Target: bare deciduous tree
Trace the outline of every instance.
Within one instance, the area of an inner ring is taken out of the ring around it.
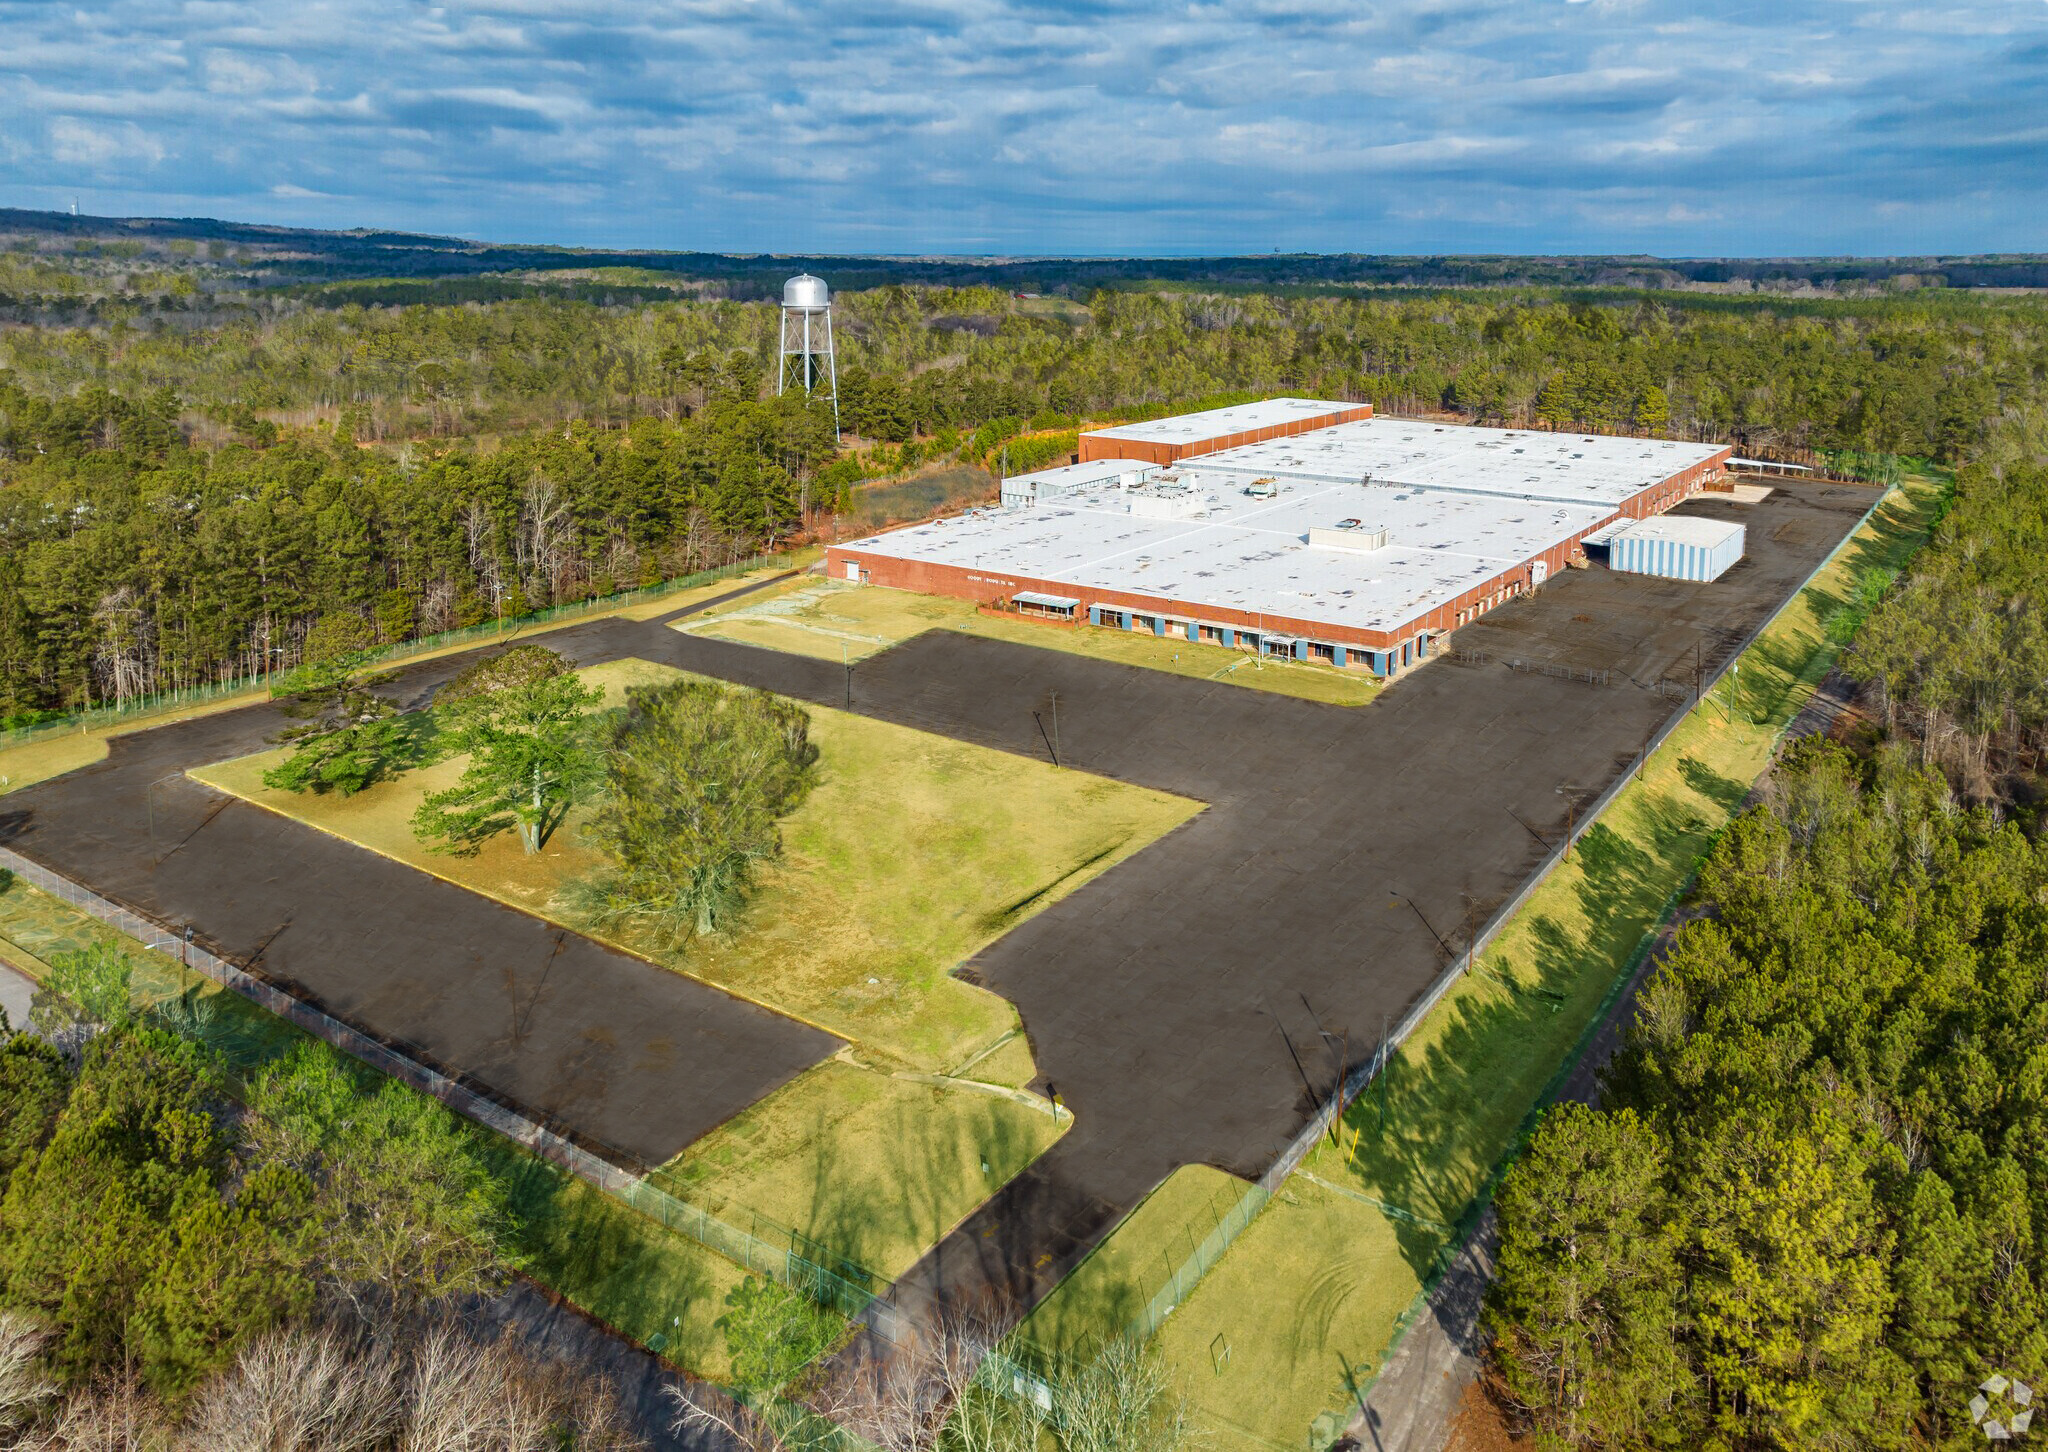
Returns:
[[[815,1394],[815,1405],[845,1428],[887,1452],[994,1452],[1010,1446],[1030,1447],[1030,1440],[1009,1441],[1029,1404],[1013,1404],[977,1385],[982,1360],[999,1344],[1007,1328],[998,1315],[976,1310],[952,1310],[921,1326],[903,1344],[885,1348],[872,1339],[834,1368]]]
[[[48,1335],[24,1317],[11,1312],[0,1312],[0,1437],[17,1431],[27,1424],[59,1390],[43,1373],[40,1358]]]
[[[782,1443],[764,1414],[711,1388],[685,1384],[674,1384],[664,1390],[677,1410],[670,1427],[674,1432],[722,1433],[746,1452],[782,1452]]]
[[[209,1384],[198,1399],[188,1429],[192,1442],[227,1452],[267,1452],[280,1448],[304,1449],[308,1452],[367,1452],[392,1438],[399,1426],[397,1370],[389,1356],[348,1342],[332,1332],[293,1330],[269,1336],[245,1349],[234,1368]]]
[[[610,1386],[537,1359],[507,1341],[484,1342],[458,1323],[426,1324],[395,1349],[334,1328],[280,1332],[247,1348],[233,1369],[206,1386],[174,1445],[181,1452],[446,1452],[548,1452],[569,1444],[582,1452],[638,1452],[644,1445],[626,1429]]]

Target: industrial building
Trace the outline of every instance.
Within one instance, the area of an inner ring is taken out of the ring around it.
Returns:
[[[1611,552],[1639,520],[1666,524],[1661,511],[1721,478],[1727,447],[1640,439],[1477,428],[1373,417],[1362,406],[1279,399],[1082,435],[1080,463],[1004,481],[1004,507],[933,521],[829,549],[831,578],[1009,604],[1024,612],[1392,674],[1428,655],[1435,639],[1563,570],[1585,539],[1603,533]],[[1713,580],[1741,556],[1741,528],[1649,534],[1624,557],[1658,572]]]
[[[1371,405],[1292,398],[1279,398],[1092,431],[1079,436],[1079,463],[1110,459],[1141,460],[1164,466],[1186,458],[1297,435],[1309,431],[1372,417]]]

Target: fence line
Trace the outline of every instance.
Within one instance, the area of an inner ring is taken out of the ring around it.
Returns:
[[[366,664],[395,665],[457,645],[487,640],[573,619],[606,614],[722,579],[729,579],[789,558],[787,552],[756,556],[652,585],[593,599],[551,607],[517,617],[492,621],[380,647],[363,655]],[[290,681],[292,673],[251,672],[234,674],[224,681],[150,695],[70,714],[62,719],[0,732],[0,750],[58,736],[137,721]]]
[[[1515,894],[1504,903],[1365,1061],[1341,1076],[1336,1087],[1257,1182],[1246,1190],[1235,1207],[1170,1275],[1129,1325],[1129,1334],[1140,1340],[1151,1335],[1175,1307],[1181,1304],[1357,1096],[1383,1071],[1394,1050],[1401,1046],[1527,902],[1582,835],[1590,829],[1648,761],[1728,671],[1839,556],[1893,492],[1887,487],[1834,547],[1787,596],[1785,603],[1759,623],[1703,682],[1692,704],[1672,714],[1647,742],[1631,764],[1577,821]]]
[[[629,1207],[750,1270],[772,1278],[851,1318],[862,1321],[891,1342],[899,1341],[902,1327],[896,1309],[881,1297],[881,1278],[795,1231],[755,1217],[749,1231],[676,1198],[642,1177],[576,1144],[539,1123],[362,1032],[191,942],[189,938],[114,902],[8,848],[0,847],[0,865],[40,890],[82,910],[148,948],[166,956],[384,1074],[436,1099],[453,1111],[517,1143],[531,1153],[588,1182]]]

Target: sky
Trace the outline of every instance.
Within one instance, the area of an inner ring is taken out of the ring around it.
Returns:
[[[1190,255],[1282,251],[1840,255],[2048,251],[2048,0],[1727,0],[1242,0],[1189,4],[1006,0],[518,0],[443,6],[396,0],[0,0],[0,205],[334,227],[378,227],[523,242],[693,250],[910,254]]]

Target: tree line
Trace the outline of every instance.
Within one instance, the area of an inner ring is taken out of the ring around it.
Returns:
[[[443,1108],[309,1040],[284,1049],[254,1071],[236,1071],[213,1050],[216,1008],[196,993],[140,1007],[131,958],[105,943],[54,955],[33,1002],[30,1033],[0,1022],[0,1442],[52,1452],[110,1448],[392,1448],[454,1445],[464,1435],[520,1452],[638,1448],[608,1387],[565,1371],[466,1319],[464,1306],[504,1284],[511,1217],[503,1186],[479,1153],[477,1138]]]
[[[2048,1380],[2048,976],[2048,858],[2040,752],[2048,725],[2048,654],[2041,639],[2048,490],[2041,411],[2022,407],[2000,422],[1965,468],[1931,541],[1902,578],[1880,577],[1844,610],[1853,630],[1843,667],[1868,711],[1868,725],[1790,750],[1768,775],[1763,802],[1733,822],[1698,874],[1698,910],[1643,990],[1626,1048],[1606,1076],[1601,1107],[1551,1110],[1502,1184],[1501,1260],[1488,1314],[1499,1390],[1544,1445],[1575,1448],[1711,1446],[1738,1448],[1975,1446],[2028,1410],[2011,1389]]]
[[[695,298],[612,306],[551,296],[478,304],[314,307],[289,297],[258,297],[246,316],[214,325],[20,328],[7,334],[0,372],[0,719],[257,674],[295,662],[318,621],[346,613],[389,641],[580,599],[741,557],[815,527],[845,503],[864,470],[959,457],[996,460],[1017,433],[1012,467],[1057,461],[1077,426],[1223,396],[1305,392],[1496,424],[1606,429],[1728,439],[1752,450],[1867,449],[1956,459],[1981,444],[1990,419],[2037,403],[2048,364],[2048,314],[2033,300],[1923,294],[1876,302],[1792,304],[1493,292],[1353,298],[1102,291],[1088,301],[1015,298],[992,289],[887,287],[839,296],[844,450],[824,409],[773,396],[775,307]]]
[[[372,642],[393,642],[612,593],[744,558],[796,533],[843,488],[820,474],[831,447],[830,423],[788,400],[715,399],[684,420],[645,419],[613,432],[581,425],[517,435],[487,449],[461,443],[431,455],[360,448],[340,432],[293,436],[269,448],[196,449],[149,431],[162,417],[111,405],[81,426],[85,441],[57,445],[58,421],[47,426],[54,447],[11,469],[0,506],[0,718],[114,700],[295,667],[320,621],[350,622]],[[66,438],[78,433],[74,400],[56,407]]]

